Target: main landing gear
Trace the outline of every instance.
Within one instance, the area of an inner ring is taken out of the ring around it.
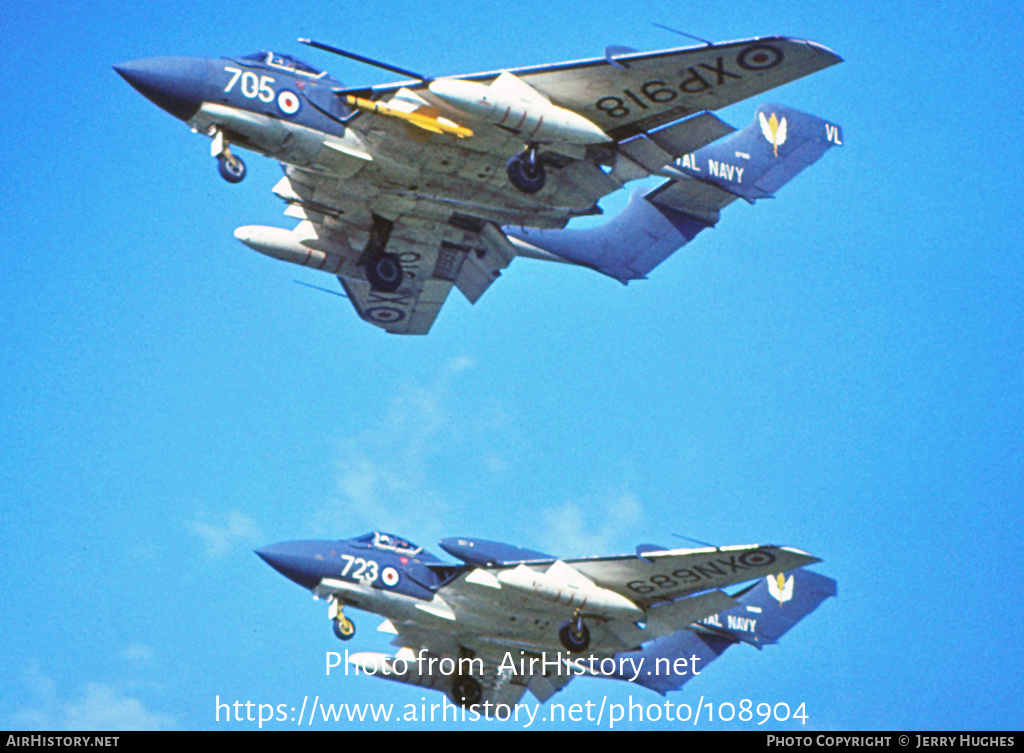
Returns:
[[[479,681],[469,675],[464,675],[460,674],[454,679],[450,693],[452,701],[456,704],[464,708],[471,707],[477,705],[482,701],[483,695],[483,691]]]
[[[382,252],[370,257],[365,264],[366,276],[373,290],[383,292],[395,292],[401,285],[404,275],[399,259],[393,254]]]
[[[536,146],[530,145],[522,152],[510,158],[507,163],[506,170],[509,181],[515,188],[524,193],[529,194],[537,193],[544,187],[546,179],[545,167],[541,161]]]
[[[400,288],[404,279],[404,271],[397,256],[385,251],[386,246],[394,223],[374,213],[373,218],[373,225],[364,254],[364,265],[367,280],[374,291],[383,292],[394,292]]]
[[[560,643],[571,653],[580,653],[584,651],[589,647],[591,638],[589,630],[580,615],[576,613],[571,620],[562,626],[559,632]]]

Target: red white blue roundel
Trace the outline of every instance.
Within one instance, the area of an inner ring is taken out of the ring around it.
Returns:
[[[382,580],[385,585],[392,587],[398,583],[399,579],[399,575],[395,568],[387,567],[382,570]]]
[[[277,96],[277,105],[282,112],[287,115],[293,115],[297,113],[301,106],[300,100],[297,94],[289,90],[281,90]]]

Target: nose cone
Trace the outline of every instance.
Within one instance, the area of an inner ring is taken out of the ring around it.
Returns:
[[[176,57],[160,57],[137,60],[113,66],[115,70],[134,88],[150,100],[174,116],[187,121],[197,112],[203,101],[210,68],[209,62],[202,58]]]
[[[275,544],[255,550],[256,554],[281,574],[306,588],[314,589],[327,572],[327,562],[323,552],[322,542],[304,541],[294,541]]]

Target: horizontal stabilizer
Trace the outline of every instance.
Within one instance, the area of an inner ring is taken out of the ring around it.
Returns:
[[[647,628],[654,634],[668,635],[683,627],[712,615],[737,607],[740,603],[720,590],[713,590],[701,594],[676,600],[676,601],[654,607],[647,612]]]
[[[675,157],[693,152],[734,132],[734,128],[723,121],[712,112],[701,112],[685,119],[649,132],[647,136],[660,147]]]

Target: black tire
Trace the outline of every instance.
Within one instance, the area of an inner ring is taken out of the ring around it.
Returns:
[[[509,181],[517,190],[527,194],[533,194],[538,192],[544,187],[546,179],[546,172],[544,166],[539,159],[530,160],[526,153],[521,153],[510,158],[507,163],[506,170]]]
[[[231,160],[222,155],[218,159],[218,167],[221,177],[229,183],[239,183],[245,178],[246,172],[246,167],[243,161],[239,158],[232,155]]]
[[[591,641],[589,630],[581,618],[575,618],[563,625],[559,632],[560,643],[571,653],[580,653],[586,650],[589,646]]]
[[[356,632],[356,627],[353,621],[346,618],[332,620],[332,623],[334,632],[337,638],[343,641],[347,641],[352,639]]]
[[[398,258],[393,254],[384,253],[371,258],[366,264],[366,277],[375,291],[386,292],[393,292],[399,289],[404,279],[404,271]]]
[[[451,692],[452,701],[456,704],[462,707],[471,707],[477,705],[482,701],[483,693],[480,683],[474,678],[468,675],[458,675],[453,682]]]

